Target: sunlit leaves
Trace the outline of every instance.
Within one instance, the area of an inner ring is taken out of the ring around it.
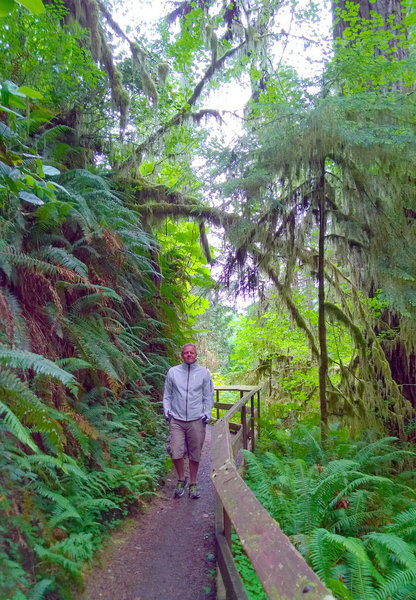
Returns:
[[[9,14],[13,9],[15,5],[15,4],[14,0],[0,0],[0,17],[3,17]]]
[[[6,16],[19,5],[22,5],[32,13],[37,14],[41,14],[45,12],[45,9],[42,0],[17,0],[17,3],[13,0],[0,0],[0,17]]]

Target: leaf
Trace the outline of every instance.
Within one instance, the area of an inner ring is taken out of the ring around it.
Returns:
[[[16,137],[16,135],[8,126],[1,122],[0,123],[0,136],[6,138]]]
[[[35,194],[23,191],[22,191],[18,193],[21,200],[29,203],[33,205],[40,206],[44,204],[43,200],[42,200],[37,196]]]
[[[39,373],[52,376],[60,381],[75,393],[77,390],[77,383],[74,377],[69,373],[59,367],[52,361],[47,359],[41,355],[9,348],[5,344],[0,344],[0,364],[19,369],[32,369]]]
[[[16,112],[11,109],[6,107],[6,106],[0,104],[0,111],[6,112],[14,115],[19,119],[24,119],[25,117],[19,113]],[[1,13],[0,16],[1,18]]]
[[[46,176],[55,176],[60,174],[60,170],[52,166],[48,165],[44,165],[43,167],[43,171]]]
[[[43,99],[43,95],[41,93],[26,86],[22,86],[18,88],[18,92],[25,94],[27,97],[40,100]]]
[[[2,85],[2,89],[7,91],[8,93],[18,97],[25,98],[25,96],[23,93],[19,92],[19,88],[18,87],[14,82],[9,80],[5,80]]]
[[[27,596],[20,591],[21,590],[17,590],[12,600],[27,600]]]
[[[14,0],[0,0],[0,17],[3,17],[8,15],[13,9],[15,4]]]
[[[30,435],[30,431],[28,431],[9,407],[7,406],[0,400],[0,409],[2,414],[2,418],[4,421],[8,429],[21,443],[26,445],[31,448],[33,452],[38,453],[39,449],[32,439]]]
[[[37,158],[36,161],[37,166],[40,177],[44,178],[45,176],[43,169],[43,165],[41,159],[39,158]]]
[[[10,175],[12,168],[8,165],[1,161],[0,162],[0,176],[6,175]]]
[[[19,0],[19,4],[20,4],[26,8],[31,12],[35,14],[43,14],[45,11],[44,6],[41,0]]]

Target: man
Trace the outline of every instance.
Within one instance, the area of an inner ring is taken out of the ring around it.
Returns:
[[[205,437],[206,424],[210,421],[213,404],[213,384],[209,371],[197,363],[197,352],[195,344],[187,343],[182,348],[182,364],[170,368],[166,377],[163,401],[164,414],[169,422],[170,433],[168,441],[168,451],[171,456],[178,476],[178,480],[174,495],[177,499],[183,495],[186,487],[184,458],[188,454],[190,479],[189,492],[190,498],[195,499],[201,497],[196,483],[202,447]]]

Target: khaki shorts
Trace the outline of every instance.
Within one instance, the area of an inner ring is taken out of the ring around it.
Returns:
[[[174,461],[188,455],[189,459],[199,463],[200,460],[202,447],[205,439],[206,425],[201,419],[186,422],[171,418],[169,425],[170,429],[170,434],[167,443],[167,451]]]

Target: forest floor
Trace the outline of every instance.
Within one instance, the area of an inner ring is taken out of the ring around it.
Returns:
[[[198,484],[202,497],[195,500],[190,499],[186,490],[185,495],[179,499],[172,498],[177,479],[173,469],[169,474],[163,487],[145,511],[115,533],[99,556],[100,566],[92,569],[84,578],[85,588],[78,600],[216,600],[216,556],[214,532],[214,491],[210,478],[210,454],[211,430],[208,426],[198,477]]]

